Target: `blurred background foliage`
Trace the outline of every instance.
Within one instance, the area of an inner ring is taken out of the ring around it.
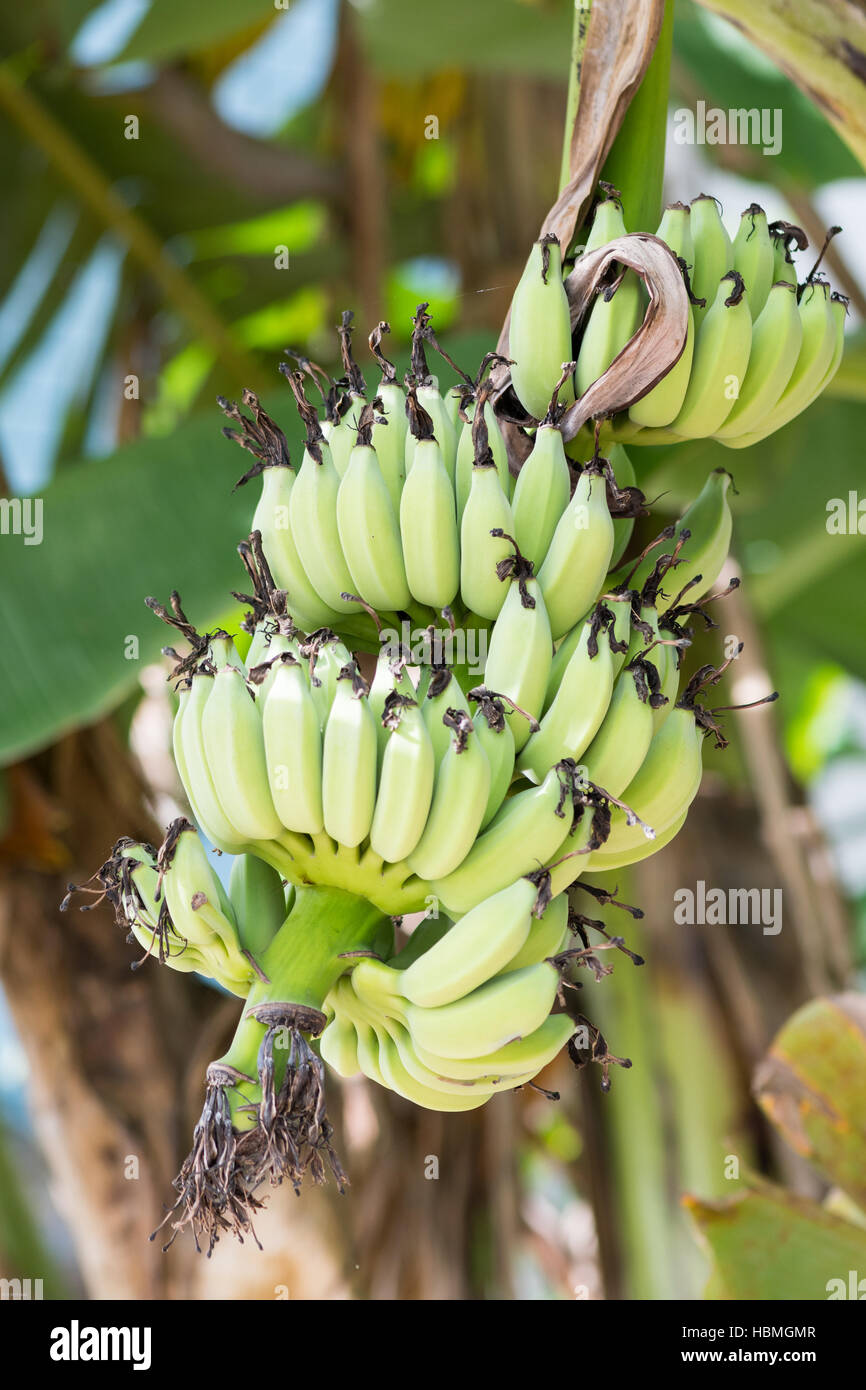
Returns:
[[[5,636],[0,772],[0,871],[59,869],[64,814],[22,835],[21,769],[37,766],[74,731],[110,716],[124,739],[149,698],[163,637],[141,601],[177,586],[196,625],[237,621],[228,594],[241,577],[234,546],[247,527],[254,499],[232,489],[241,461],[222,437],[214,397],[256,388],[298,450],[300,431],[275,365],[290,345],[335,368],[339,310],[356,306],[359,348],[376,319],[390,319],[399,366],[405,366],[411,313],[425,298],[452,355],[471,369],[496,338],[529,244],[557,188],[573,6],[565,0],[441,0],[435,7],[396,0],[102,0],[35,0],[1,15],[0,114],[5,161],[0,278],[0,477],[8,496],[43,498],[45,539],[38,547],[4,536],[0,545],[0,616]],[[780,109],[784,137],[777,157],[744,146],[681,147],[669,131],[666,199],[718,193],[730,232],[750,200],[803,225],[820,248],[826,224],[843,225],[824,266],[852,301],[847,357],[829,396],[769,441],[735,454],[711,442],[633,452],[644,490],[671,514],[698,491],[710,467],[729,466],[735,475],[735,552],[750,607],[724,616],[722,632],[753,628],[759,661],[785,696],[777,708],[781,754],[773,766],[781,807],[756,786],[762,754],[737,738],[733,757],[710,760],[709,788],[686,846],[635,877],[662,907],[642,932],[647,971],[614,974],[596,1004],[614,1045],[640,1067],[599,1098],[596,1080],[560,1078],[582,1097],[554,1110],[533,1096],[519,1102],[511,1140],[519,1158],[512,1208],[493,1205],[472,1233],[458,1287],[475,1294],[509,1290],[516,1297],[701,1296],[709,1268],[678,1205],[686,1188],[710,1200],[731,1191],[720,1161],[729,1148],[813,1198],[827,1190],[782,1150],[748,1099],[748,1074],[785,1018],[814,992],[850,984],[866,961],[866,573],[862,534],[829,535],[827,505],[859,490],[865,424],[866,178],[844,141],[786,75],[720,17],[678,0],[670,104]],[[787,956],[720,943],[683,946],[665,905],[683,875],[748,882],[767,870],[758,840],[772,814],[809,818],[792,852],[809,861],[837,923],[835,945],[817,960],[800,935]],[[36,1180],[25,1190],[0,1183],[0,1273],[60,1268],[50,1287],[80,1287],[80,1258]],[[2,1170],[21,1171],[12,1155],[33,1149],[24,1106],[25,1058],[8,1017],[1,1044]],[[150,786],[159,811],[178,789]],[[850,904],[850,933],[833,881]]]

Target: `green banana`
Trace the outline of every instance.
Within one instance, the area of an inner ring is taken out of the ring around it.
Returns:
[[[571,490],[571,478],[560,429],[552,422],[550,409],[536,433],[533,448],[522,466],[515,485],[512,506],[514,519],[513,533],[521,553],[531,560],[536,573],[540,570],[548,551],[559,521],[568,504]],[[551,409],[556,413],[555,402]]]
[[[422,715],[415,700],[395,691],[386,699],[382,722],[390,730],[382,761],[375,807],[370,833],[371,849],[385,861],[398,862],[404,859],[416,848],[424,830],[433,797],[436,766],[432,742]]]
[[[290,909],[282,879],[277,871],[253,854],[243,854],[234,858],[230,873],[228,894],[235,914],[238,936],[242,948],[256,957],[268,946],[288,916]]]
[[[664,377],[644,396],[629,407],[629,419],[641,427],[658,428],[669,426],[679,413],[684,400],[692,368],[695,340],[695,322],[693,306],[689,302],[687,334],[683,352]],[[689,205],[675,202],[666,208],[656,234],[688,268],[694,265],[695,255],[691,231],[691,217]]]
[[[352,660],[351,652],[330,630],[325,629],[313,634],[300,651],[310,664],[310,690],[317,710],[320,728],[324,730],[332,707],[340,673]]]
[[[339,484],[336,501],[337,519],[340,543],[351,575],[351,592],[356,592],[374,609],[388,611],[405,610],[411,601],[404,563],[400,525],[371,440],[375,417],[375,403],[366,404],[359,418],[357,443],[351,452],[346,470]]]
[[[462,424],[457,443],[455,473],[455,492],[458,523],[462,520],[472,483],[476,451],[473,441],[473,423],[475,415],[475,403],[469,403],[465,409],[466,423]],[[493,408],[485,396],[484,417],[490,450],[502,490],[508,501],[512,491],[512,480],[509,468],[506,446]]]
[[[293,539],[304,568],[321,600],[339,614],[361,612],[360,603],[342,598],[343,593],[353,593],[353,581],[340,541],[337,507],[340,479],[329,445],[322,433],[316,412],[303,396],[303,377],[301,373],[286,373],[294,392],[298,409],[307,431],[307,441],[301,467],[291,493],[290,518]]]
[[[432,946],[400,975],[399,992],[410,1003],[427,1008],[440,1006],[461,998],[493,976],[515,956],[527,939],[538,897],[538,886],[527,878],[522,878],[484,900],[457,921],[438,943]]]
[[[469,715],[469,703],[456,676],[447,667],[435,666],[432,670],[421,708],[432,741],[437,769],[439,767],[453,739],[455,726],[451,717],[455,712]]]
[[[336,692],[324,731],[322,765],[322,793],[324,829],[331,838],[350,848],[357,846],[369,835],[374,813],[376,794],[377,744],[375,724],[367,701],[368,687],[359,674],[356,663],[350,661],[339,673]]]
[[[421,878],[430,881],[444,877],[462,863],[474,844],[487,809],[491,782],[491,771],[487,756],[467,713],[451,709],[447,717],[454,736],[437,768],[435,788],[428,818],[419,842],[406,859],[410,869]]]
[[[643,317],[646,296],[641,280],[633,270],[622,268],[619,278],[612,286],[602,289],[596,298],[584,327],[576,361],[575,383],[578,396],[582,396],[607,369],[633,336]],[[603,208],[606,214],[604,221],[607,241],[627,235],[619,204],[610,199],[600,205],[596,218],[596,223]],[[595,242],[591,238],[588,244],[591,251]]]
[[[456,1079],[472,1080],[485,1075],[511,1076],[524,1074],[535,1075],[551,1062],[566,1044],[575,1030],[574,1021],[566,1014],[550,1015],[539,1027],[527,1035],[516,1039],[484,1056],[470,1059],[443,1058],[425,1048],[413,1039],[414,1049],[420,1060],[432,1071],[445,1071]]]
[[[567,835],[572,819],[571,791],[573,783],[573,765],[563,762],[551,769],[540,786],[517,792],[508,798],[487,828],[477,839],[458,867],[449,873],[432,879],[432,888],[450,914],[465,912],[521,875],[530,873],[548,860]]]
[[[461,599],[468,609],[486,619],[496,620],[505,602],[506,590],[499,578],[499,566],[510,554],[508,539],[513,527],[512,509],[503,490],[492,453],[488,445],[484,412],[478,412],[477,417],[480,427],[474,423],[472,429],[477,442],[470,492],[462,514],[460,588]]]
[[[717,579],[728,554],[732,529],[732,519],[727,495],[731,484],[731,476],[723,469],[717,469],[710,474],[701,492],[676,524],[672,537],[642,559],[638,567],[623,566],[608,578],[612,589],[628,580],[630,587],[641,591],[657,564],[659,556],[681,549],[681,562],[674,572],[676,581],[669,593],[659,591],[656,602],[658,613],[663,615],[673,603],[678,591],[690,585],[690,596],[693,600],[708,592]]]
[[[318,710],[301,665],[289,654],[279,656],[261,688],[259,696],[265,752],[274,806],[283,826],[290,831],[315,835],[322,831],[324,824],[322,796],[322,735]]]
[[[571,500],[558,523],[538,577],[553,639],[557,640],[570,630],[587,612],[600,591],[609,566],[614,544],[614,527],[607,500],[607,483],[604,473],[595,461],[584,467],[579,477]]]
[[[453,485],[446,468],[442,452],[433,434],[433,420],[421,404],[415,387],[408,392],[411,438],[417,442],[412,465],[403,488],[400,506],[400,527],[404,560],[409,589],[416,600],[440,611],[449,605],[460,590],[460,545]]]
[[[560,981],[558,971],[547,961],[491,979],[461,999],[429,1010],[412,1004],[405,1007],[405,1023],[415,1043],[436,1056],[459,1059],[492,1053],[516,1038],[522,1038],[534,1032],[546,1019],[555,1000]]]
[[[266,841],[278,837],[283,828],[274,806],[265,752],[261,715],[244,675],[229,659],[229,650],[234,651],[231,639],[227,637],[212,644],[212,651],[219,662],[213,684],[201,717],[201,728],[204,751],[216,795],[226,818],[247,841]]]
[[[508,356],[512,359],[511,379],[515,394],[530,416],[540,419],[544,417],[555,384],[562,376],[562,364],[572,359],[570,308],[562,277],[562,254],[559,240],[549,233],[534,244],[512,300],[510,315]],[[567,381],[560,394],[561,402],[567,405],[574,399],[573,386]]]
[[[371,334],[369,340],[370,348],[384,374],[375,394],[381,402],[381,414],[377,415],[372,431],[371,443],[389,493],[395,516],[399,517],[400,499],[406,475],[405,460],[406,437],[408,430],[405,394],[397,380],[395,367],[384,355],[381,349],[382,334],[390,333],[390,325],[382,320]]]
[[[291,499],[296,476],[290,467],[275,467],[264,469],[262,493],[253,517],[252,530],[261,532],[262,542],[274,579],[287,594],[289,608],[297,624],[305,631],[312,631],[321,626],[330,626],[338,619],[335,611],[326,604],[314,587],[302,563],[291,529]]]
[[[802,346],[803,330],[797,303],[796,288],[781,281],[770,289],[764,308],[754,325],[749,364],[739,395],[729,415],[715,437],[724,440],[758,429],[766,420],[791,378]]]
[[[560,677],[555,697],[541,720],[539,729],[531,735],[518,760],[517,770],[536,784],[542,782],[553,766],[563,758],[580,759],[602,725],[610,703],[614,680],[613,662],[608,632],[600,630],[609,610],[600,604],[578,630],[578,641]]]
[[[757,428],[732,438],[724,437],[721,442],[732,448],[748,447],[781,428],[808,406],[826,386],[837,368],[843,348],[847,300],[835,293],[831,295],[827,284],[819,279],[803,289],[799,305],[799,314],[802,325],[802,342],[797,360],[787,385],[774,405]]]
[[[693,362],[688,385],[680,412],[670,426],[672,432],[682,437],[695,438],[716,434],[728,418],[745,380],[752,342],[752,319],[742,279],[737,271],[730,271],[722,279],[711,307],[697,329]]]
[[[245,843],[244,838],[224,813],[216,792],[204,749],[202,730],[202,714],[213,688],[213,676],[208,672],[198,670],[191,675],[189,691],[181,693],[173,728],[173,744],[176,765],[194,816],[202,829],[216,847],[228,853],[237,852]]]
[[[563,894],[551,900],[540,915],[535,917],[531,924],[528,934],[519,950],[497,973],[504,974],[537,964],[557,954],[564,949],[570,938],[570,930],[568,925],[569,909],[567,897]]]
[[[757,320],[762,313],[775,278],[775,249],[768,228],[766,213],[756,203],[752,203],[742,214],[740,224],[733,243],[733,268],[741,274],[745,284],[749,306],[753,320]]]
[[[530,718],[534,721],[541,712],[552,658],[551,628],[539,580],[533,577],[532,566],[515,547],[515,553],[499,566],[500,577],[504,582],[510,572],[511,576],[506,597],[491,633],[484,675],[485,686],[510,705],[506,715],[514,737],[515,749],[518,753],[529,737],[532,728]]]
[[[320,1039],[320,1053],[324,1061],[345,1080],[362,1072],[358,1056],[358,1041],[354,1024],[342,1015],[337,1015],[331,1020],[322,1033]]]
[[[732,243],[721,219],[716,199],[710,195],[701,194],[691,202],[690,223],[694,255],[694,267],[691,277],[691,282],[694,298],[705,301],[705,305],[694,304],[694,321],[697,328],[716,299],[720,281],[734,268],[734,255]]]
[[[590,781],[615,797],[620,797],[640,768],[650,747],[654,731],[652,699],[661,699],[660,691],[653,693],[647,687],[646,667],[650,664],[638,658],[625,666],[615,682],[609,706],[601,726],[580,760]]]
[[[503,803],[514,773],[515,763],[514,737],[505,715],[503,703],[485,687],[477,687],[468,693],[471,700],[479,704],[473,722],[478,740],[487,756],[490,767],[490,787],[485,811],[479,829],[484,830]]]

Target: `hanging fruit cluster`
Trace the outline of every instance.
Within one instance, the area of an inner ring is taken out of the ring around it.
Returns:
[[[222,1231],[249,1232],[263,1183],[342,1174],[324,1107],[324,1063],[345,1077],[359,1072],[421,1106],[442,1111],[474,1109],[499,1091],[530,1083],[564,1046],[575,1063],[623,1064],[565,995],[576,968],[606,974],[596,951],[628,947],[579,910],[579,892],[641,915],[580,877],[634,863],[674,839],[700,786],[703,739],[727,742],[706,696],[733,660],[686,670],[694,621],[716,627],[706,608],[730,547],[729,474],[717,469],[678,522],[625,562],[635,517],[649,512],[627,453],[616,441],[572,459],[580,441],[564,422],[636,334],[645,285],[630,269],[596,295],[575,337],[558,242],[546,236],[533,249],[512,305],[508,359],[493,352],[443,398],[425,355],[441,351],[424,304],[415,315],[410,370],[403,385],[383,351],[384,322],[369,337],[383,377],[371,397],[352,353],[352,314],[344,314],[340,334],[344,375],[336,382],[298,353],[282,366],[307,435],[301,462],[292,462],[284,434],[249,390],[240,407],[221,399],[229,436],[254,457],[241,483],[262,485],[249,538],[238,547],[251,591],[237,594],[251,641],[244,660],[226,631],[199,633],[173,593],[169,607],[146,601],[187,643],[184,655],[169,647],[178,702],[172,745],[179,774],[198,827],[218,851],[235,856],[226,891],[190,821],[175,821],[159,849],[120,839],[91,891],[107,897],[133,938],[168,967],[205,974],[245,1001],[230,1049],[207,1070],[205,1107],[166,1221],[215,1243]],[[739,444],[781,424],[825,384],[838,361],[843,305],[814,274],[797,290],[788,258],[793,229],[769,229],[761,209],[750,208],[732,247],[711,198],[669,208],[659,230],[690,290],[685,349],[629,412],[638,440],[711,434]],[[598,206],[584,257],[623,235],[621,210],[608,189]],[[519,468],[509,436],[508,392],[529,412]],[[399,951],[394,928],[410,913],[427,914]],[[734,375],[741,385],[737,403],[722,412],[719,381]]]

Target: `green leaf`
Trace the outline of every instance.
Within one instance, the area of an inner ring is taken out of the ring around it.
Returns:
[[[716,1265],[706,1296],[726,1300],[795,1300],[812,1301],[825,1300],[840,1288],[830,1282],[838,1279],[847,1285],[850,1270],[866,1270],[866,1232],[830,1214],[816,1204],[754,1179],[755,1187],[719,1202],[705,1202],[689,1196],[683,1200]]]
[[[172,635],[144,606],[143,598],[152,594],[164,603],[173,587],[179,589],[190,620],[202,630],[214,625],[231,603],[230,589],[247,587],[235,546],[247,534],[258,493],[257,485],[232,495],[232,486],[244,469],[244,455],[219,435],[221,416],[215,408],[159,440],[142,439],[105,458],[66,468],[43,494],[43,543],[25,546],[23,535],[3,535],[0,541],[0,624],[4,633],[4,682],[0,764],[31,753],[77,725],[94,720],[116,706],[134,687],[144,664],[155,660]],[[300,437],[293,410],[284,408],[281,420]],[[138,639],[138,657],[127,659],[132,639]]]
[[[152,0],[150,7],[123,50],[114,61],[128,61],[137,60],[158,62],[210,48],[243,31],[265,25],[279,15],[272,0],[209,0],[205,5],[199,0]]]
[[[739,153],[753,163],[742,171],[747,176],[775,183],[782,174],[806,189],[840,178],[855,177],[862,172],[856,159],[814,104],[793,83],[790,77],[773,65],[749,40],[716,16],[703,13],[695,4],[678,4],[676,14],[675,42],[677,57],[689,81],[678,80],[675,72],[673,85],[683,105],[694,110],[696,97],[706,101],[707,108],[740,109],[781,113],[781,147],[776,155],[763,156],[760,144],[741,147]],[[707,144],[703,150],[710,159],[714,157],[715,147]],[[712,8],[726,9],[724,4]]]
[[[756,1074],[754,1086],[758,1102],[792,1147],[834,1184],[840,1187],[860,1206],[866,1205],[866,1115],[863,1100],[866,1071],[866,997],[847,994],[812,1000],[790,1018],[777,1035]]]
[[[563,5],[542,5],[516,0],[440,0],[434,5],[408,5],[402,0],[370,0],[358,13],[368,59],[379,72],[407,79],[450,67],[480,71],[510,71],[528,75],[545,75],[565,83],[571,39],[571,8]]]

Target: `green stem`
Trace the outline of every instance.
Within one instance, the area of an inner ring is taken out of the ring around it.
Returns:
[[[251,1078],[253,1085],[238,1085],[230,1098],[237,1128],[251,1128],[256,1121],[252,1112],[237,1113],[238,1107],[255,1099],[258,1051],[266,1027],[248,1015],[257,1006],[269,1002],[299,1004],[319,1011],[334,984],[350,965],[343,953],[368,949],[387,952],[394,935],[390,919],[368,901],[336,888],[306,887],[298,888],[293,910],[257,963],[267,980],[257,980],[251,988],[232,1043],[220,1062]]]
[[[580,99],[582,63],[589,23],[592,0],[574,0],[574,11],[566,115],[559,188],[560,194],[570,181],[571,175],[570,159],[572,136]]]
[[[653,56],[640,87],[631,102],[602,171],[601,177],[615,186],[622,196],[624,218],[628,232],[656,230],[661,215],[669,82],[674,18],[674,0],[667,0],[661,30]]]
[[[254,379],[255,362],[236,342],[231,332],[207,300],[166,252],[159,239],[148,225],[124,203],[102,171],[72,137],[46,110],[32,92],[23,86],[9,64],[0,64],[0,106],[30,140],[43,151],[59,175],[69,183],[76,195],[126,246],[129,252],[152,277],[168,301],[186,321],[195,334],[211,345],[224,367],[240,381]]]

